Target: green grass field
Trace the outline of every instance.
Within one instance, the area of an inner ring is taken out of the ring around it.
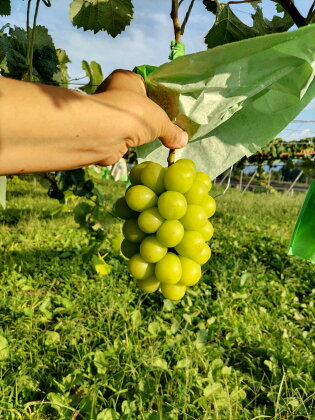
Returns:
[[[307,262],[287,256],[288,241],[304,195],[288,196],[246,193],[243,197],[236,189],[217,199],[218,210],[213,219],[215,235],[211,243],[213,257],[205,266],[202,282],[190,289],[183,301],[176,303],[163,299],[162,294],[145,295],[136,289],[126,267],[126,261],[115,252],[111,244],[119,228],[118,224],[112,227],[104,245],[108,253],[105,259],[113,268],[108,276],[95,275],[92,266],[81,257],[89,241],[87,233],[77,227],[70,212],[50,216],[58,202],[48,198],[45,190],[29,181],[9,180],[7,210],[0,212],[0,276],[1,284],[0,307],[0,419],[65,420],[141,420],[202,419],[243,420],[265,419],[290,420],[315,419],[315,266]],[[107,181],[104,186],[108,200],[112,201],[123,193],[124,185]]]

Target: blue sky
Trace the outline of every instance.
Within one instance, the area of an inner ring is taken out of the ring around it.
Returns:
[[[51,0],[52,8],[47,8],[42,3],[38,17],[38,23],[46,26],[54,41],[56,48],[64,48],[72,62],[69,66],[69,74],[72,79],[79,78],[85,75],[81,67],[81,60],[96,61],[102,65],[104,77],[116,68],[132,69],[137,65],[143,64],[160,65],[168,60],[170,42],[173,38],[172,22],[169,15],[172,0],[133,0],[134,8],[134,18],[125,32],[113,39],[105,31],[97,34],[73,27],[68,16],[69,0]],[[186,48],[186,53],[192,53],[205,50],[204,37],[214,21],[213,15],[206,11],[201,0],[196,0],[194,7],[183,38]],[[315,121],[315,99],[309,105],[279,136],[287,140],[293,140],[306,137],[315,136],[315,122],[306,123],[301,121]],[[0,17],[0,27],[9,21],[13,25],[25,27],[27,0],[11,0],[12,6],[12,13],[10,17]],[[232,6],[235,13],[247,24],[251,25],[252,6],[246,3]],[[270,0],[264,0],[262,4],[265,16],[270,18],[275,12],[274,3]],[[313,0],[304,0],[297,2],[300,12],[305,16]],[[189,0],[185,0],[181,8],[184,12],[189,4]]]

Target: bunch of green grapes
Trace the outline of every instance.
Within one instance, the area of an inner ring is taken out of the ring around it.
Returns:
[[[137,286],[146,293],[152,293],[159,289],[166,298],[173,300],[179,300],[184,296],[187,287],[195,285],[201,279],[201,265],[207,262],[211,255],[211,250],[207,243],[213,236],[213,227],[209,219],[216,210],[216,202],[209,194],[212,185],[211,180],[206,173],[196,171],[196,167],[193,161],[186,159],[181,159],[167,168],[153,162],[144,162],[134,167],[130,173],[131,186],[126,190],[125,196],[118,199],[115,205],[116,214],[125,221],[122,229],[124,237],[121,247],[122,254],[129,260],[128,265],[129,271],[136,280]]]

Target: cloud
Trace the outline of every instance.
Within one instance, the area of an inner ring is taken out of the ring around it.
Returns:
[[[314,134],[311,130],[310,128],[306,128],[302,130],[297,130],[288,135],[284,135],[282,137],[280,132],[279,138],[280,137],[281,137],[286,141],[290,141],[299,140],[305,138],[314,136]]]

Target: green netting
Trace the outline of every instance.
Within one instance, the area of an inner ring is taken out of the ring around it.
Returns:
[[[293,255],[310,261],[315,264],[315,181],[313,181],[309,189],[298,217],[293,233],[291,237],[289,248],[289,255]]]

